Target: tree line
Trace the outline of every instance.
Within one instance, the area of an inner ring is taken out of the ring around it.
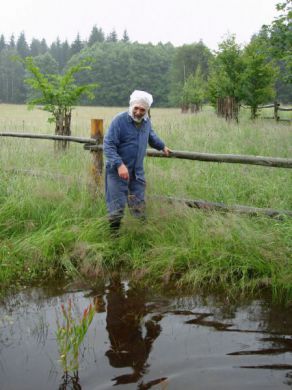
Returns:
[[[252,115],[256,116],[258,105],[269,102],[276,99],[285,103],[292,103],[291,72],[291,20],[291,0],[287,0],[277,5],[277,11],[282,12],[269,26],[263,26],[245,47],[237,45],[235,35],[230,35],[220,43],[218,51],[212,52],[202,41],[175,47],[171,43],[145,44],[131,41],[126,30],[120,40],[115,30],[106,36],[102,29],[94,26],[87,41],[81,40],[79,33],[71,44],[58,38],[49,46],[44,39],[40,40],[33,38],[29,45],[23,31],[16,40],[12,35],[7,42],[4,35],[0,35],[0,101],[7,103],[26,103],[31,97],[32,90],[23,82],[29,73],[23,62],[14,60],[16,57],[23,58],[32,57],[34,62],[43,74],[61,75],[80,62],[88,61],[91,67],[76,74],[76,82],[80,84],[95,84],[92,101],[84,95],[80,103],[86,105],[125,106],[133,89],[146,89],[154,95],[156,106],[164,107],[171,106],[180,106],[184,109],[192,108],[196,112],[206,100],[214,105],[218,104],[218,99],[232,97],[237,105],[241,102],[250,105],[253,110]]]

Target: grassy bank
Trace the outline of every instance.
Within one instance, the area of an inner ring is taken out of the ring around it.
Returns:
[[[291,210],[291,172],[287,169],[252,166],[184,161],[148,158],[145,163],[147,179],[148,211],[148,221],[143,226],[126,213],[119,239],[112,240],[108,232],[104,200],[95,196],[90,190],[90,154],[79,145],[71,145],[69,151],[62,155],[54,155],[53,142],[33,140],[2,138],[0,148],[0,283],[3,291],[12,286],[28,284],[37,280],[45,281],[49,278],[90,276],[92,281],[97,277],[104,277],[107,271],[121,269],[150,284],[175,282],[178,287],[199,288],[224,288],[228,293],[257,292],[263,288],[271,289],[275,299],[292,300],[292,265],[291,252],[292,220],[287,218],[279,221],[261,217],[252,217],[193,210],[181,205],[171,205],[156,199],[152,195],[165,195],[218,202]],[[191,150],[200,152],[263,155],[278,157],[291,157],[291,127],[284,123],[276,124],[272,121],[249,122],[248,113],[243,112],[239,125],[218,119],[210,108],[197,115],[181,115],[177,109],[152,109],[154,127],[171,148],[178,150]],[[28,112],[24,106],[0,105],[0,131],[17,131],[53,133],[53,126],[46,123],[46,113],[39,111]],[[114,114],[120,112],[119,108],[92,108],[84,107],[73,111],[73,135],[89,136],[90,118],[104,118],[106,128]]]

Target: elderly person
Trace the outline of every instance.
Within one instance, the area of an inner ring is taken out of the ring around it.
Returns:
[[[125,207],[127,203],[132,214],[139,218],[145,218],[145,202],[144,198],[145,190],[145,181],[143,163],[144,157],[146,153],[147,144],[158,150],[162,150],[165,155],[169,155],[170,149],[164,143],[155,133],[152,128],[151,122],[148,114],[153,100],[152,95],[143,91],[136,90],[130,95],[129,110],[121,113],[116,116],[111,123],[104,139],[104,153],[106,157],[106,176],[105,180],[106,200],[107,207],[109,214],[110,227],[112,231],[117,231],[120,226]]]

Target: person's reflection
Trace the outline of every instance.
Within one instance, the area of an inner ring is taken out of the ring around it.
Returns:
[[[146,306],[144,291],[132,288],[126,291],[124,286],[119,279],[115,278],[111,282],[108,288],[107,295],[107,329],[111,345],[106,354],[112,367],[118,368],[127,367],[131,367],[134,372],[115,377],[115,385],[130,383],[135,383],[143,376],[147,369],[147,360],[154,341],[159,335],[162,330],[158,322],[162,317],[155,316],[144,322],[144,317],[149,311]]]

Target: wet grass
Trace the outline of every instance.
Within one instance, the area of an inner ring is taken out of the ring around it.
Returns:
[[[59,277],[90,277],[90,281],[105,277],[108,271],[119,269],[149,285],[175,283],[177,288],[203,289],[220,288],[228,294],[255,293],[263,289],[272,291],[275,300],[292,300],[291,218],[275,220],[260,216],[255,217],[189,209],[181,204],[167,204],[152,195],[165,195],[218,202],[291,210],[291,172],[287,169],[239,165],[183,161],[150,158],[146,160],[148,220],[143,226],[126,213],[120,236],[113,240],[108,231],[104,199],[93,192],[90,183],[91,156],[80,145],[72,144],[65,154],[55,155],[52,141],[1,138],[0,149],[0,283],[3,293],[8,287],[20,286]],[[277,157],[291,157],[291,127],[284,123],[276,124],[272,121],[251,122],[243,111],[239,125],[218,119],[211,109],[207,109],[199,115],[182,115],[175,109],[152,109],[153,126],[172,149],[204,152],[263,155]],[[41,111],[28,112],[24,106],[0,105],[0,131],[16,131],[53,133],[53,127],[46,123],[46,114]],[[106,127],[119,108],[96,108],[83,107],[73,111],[73,135],[89,136],[90,118],[104,118]]]

